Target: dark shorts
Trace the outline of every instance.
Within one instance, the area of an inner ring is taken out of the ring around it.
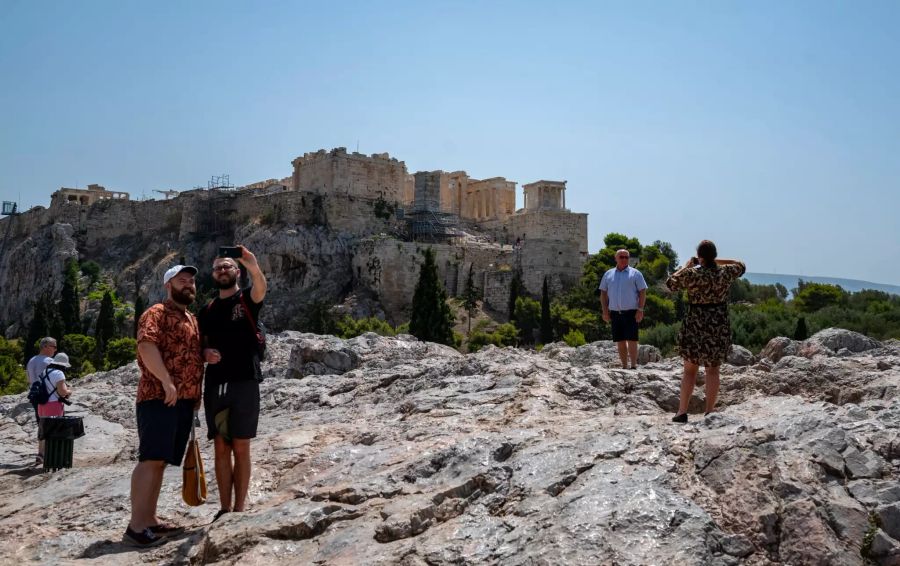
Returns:
[[[194,400],[184,399],[178,400],[174,406],[170,407],[165,405],[164,401],[155,399],[139,402],[136,406],[137,425],[139,438],[139,461],[149,460],[154,461],[162,460],[172,465],[179,466],[183,458],[192,427]]]
[[[255,380],[230,382],[218,385],[206,383],[204,394],[204,405],[208,434],[208,438],[212,439],[220,433],[228,442],[231,438],[244,439],[250,439],[256,437],[260,408],[259,383]]]
[[[637,310],[629,310],[627,311],[610,311],[612,336],[613,342],[628,341],[638,341],[638,324],[635,318]]]

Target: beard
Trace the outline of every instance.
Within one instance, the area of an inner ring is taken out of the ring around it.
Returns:
[[[235,286],[237,279],[237,275],[234,271],[230,272],[223,273],[214,278],[214,284],[216,288],[221,289],[229,289]]]
[[[186,306],[194,302],[196,295],[195,290],[189,287],[185,287],[180,289],[176,289],[173,287],[171,292],[172,300],[179,304]]]

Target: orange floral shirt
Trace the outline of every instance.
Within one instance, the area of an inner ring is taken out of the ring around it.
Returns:
[[[164,364],[176,387],[178,399],[190,399],[195,400],[200,398],[203,370],[199,329],[195,316],[176,307],[172,301],[168,300],[148,308],[140,318],[137,336],[137,343],[146,342],[155,344],[159,350]],[[153,375],[138,355],[138,363],[141,373],[138,387],[137,402],[156,399],[164,399],[165,395],[161,382]]]

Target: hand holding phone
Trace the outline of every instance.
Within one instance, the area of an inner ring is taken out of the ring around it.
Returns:
[[[243,254],[242,248],[237,246],[219,246],[218,257],[223,258],[241,258]]]

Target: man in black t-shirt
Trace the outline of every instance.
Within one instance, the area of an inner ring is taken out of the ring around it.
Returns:
[[[266,280],[253,253],[243,246],[237,246],[242,254],[237,260],[230,258],[215,258],[213,265],[213,279],[219,290],[219,295],[199,312],[198,316],[203,343],[204,358],[207,363],[204,387],[204,406],[209,438],[214,439],[216,479],[219,491],[220,507],[215,520],[228,511],[245,511],[251,471],[250,440],[256,436],[260,402],[259,392],[260,362],[257,346],[256,326],[267,288]],[[240,272],[238,261],[247,271],[251,280],[251,286],[242,290],[238,283]]]

